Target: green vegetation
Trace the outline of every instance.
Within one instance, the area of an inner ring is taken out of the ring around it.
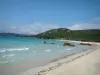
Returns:
[[[88,41],[100,42],[100,30],[98,29],[84,30],[71,30],[64,28],[61,28],[57,29],[53,29],[43,33],[37,35],[38,38],[51,39],[62,39],[60,38],[70,40],[75,40]]]

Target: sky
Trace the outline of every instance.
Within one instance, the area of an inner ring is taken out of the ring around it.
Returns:
[[[100,0],[0,0],[0,33],[5,32],[25,34],[37,34],[51,29],[58,28],[68,28],[72,30],[76,30],[91,29],[100,29]]]

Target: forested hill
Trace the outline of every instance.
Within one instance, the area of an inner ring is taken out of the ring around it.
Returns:
[[[54,29],[47,31],[43,33],[38,34],[37,36],[38,38],[51,39],[61,39],[61,38],[69,40],[78,40],[87,41],[91,41],[100,42],[100,29],[96,29],[82,30],[70,30],[66,28],[61,28],[57,29]]]

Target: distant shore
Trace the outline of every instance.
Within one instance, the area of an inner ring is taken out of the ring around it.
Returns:
[[[61,70],[63,70],[59,67],[62,67],[63,64],[67,64],[66,65],[70,62],[75,62],[73,61],[80,58],[81,60],[81,57],[85,56],[96,50],[100,49],[99,45],[100,47],[100,43],[91,42],[81,42],[83,43],[90,43],[94,46],[90,47],[92,48],[88,50],[83,52],[71,55],[72,56],[64,57],[62,60],[62,58],[56,61],[50,63],[46,65],[38,67],[39,68],[34,68],[22,73],[16,75],[48,75],[50,71],[51,74],[49,75],[53,75],[53,72],[51,71],[54,71],[59,68]],[[76,42],[80,42],[82,41],[75,41],[67,40],[63,40],[66,41]],[[60,70],[56,71],[59,72],[59,71]],[[65,69],[66,69],[66,68],[65,67]],[[70,75],[70,74],[69,73],[69,75]]]

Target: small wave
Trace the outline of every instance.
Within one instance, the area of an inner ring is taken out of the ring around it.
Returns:
[[[0,52],[12,51],[20,51],[29,50],[29,48],[4,48],[2,49],[4,50],[0,49]]]
[[[4,55],[3,58],[7,57],[11,57],[16,55],[14,54],[10,54],[8,55]]]
[[[9,48],[11,49],[7,49],[7,51],[20,51],[25,50],[29,50],[29,48]]]
[[[67,50],[72,50],[70,49],[64,49]]]
[[[0,64],[10,63],[16,61],[14,60],[10,60],[12,61],[8,61],[0,62]]]
[[[0,50],[0,52],[6,52],[6,50]]]
[[[72,49],[67,49],[70,50]]]
[[[49,52],[52,50],[48,49],[46,50],[43,51]]]

